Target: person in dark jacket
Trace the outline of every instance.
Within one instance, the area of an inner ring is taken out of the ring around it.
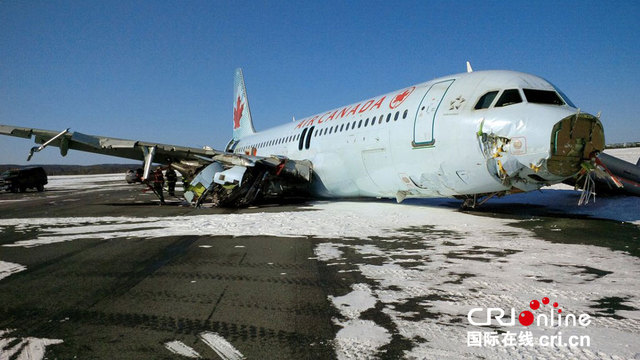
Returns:
[[[165,176],[168,184],[168,190],[169,196],[175,196],[175,188],[177,180],[177,175],[174,169],[170,167],[166,170]]]
[[[163,193],[164,177],[162,171],[160,167],[157,167],[153,175],[153,188],[154,190],[157,194],[160,199],[161,203],[161,204],[165,204]]]

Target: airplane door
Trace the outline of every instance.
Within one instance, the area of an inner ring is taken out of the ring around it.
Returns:
[[[417,112],[414,124],[414,131],[412,144],[414,147],[431,146],[435,144],[434,129],[436,115],[442,101],[448,89],[455,80],[452,79],[439,82],[432,85],[424,96],[421,102]]]

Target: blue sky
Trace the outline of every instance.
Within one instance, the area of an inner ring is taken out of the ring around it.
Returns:
[[[273,1],[89,1],[0,1],[0,123],[56,130],[67,128],[85,133],[200,147],[206,145],[223,149],[232,132],[233,72],[236,67],[243,67],[254,123],[258,130],[330,109],[444,75],[465,71],[465,61],[470,60],[475,70],[506,69],[538,74],[561,88],[583,110],[594,114],[601,110],[608,142],[640,141],[637,107],[640,102],[640,2],[570,1],[510,2],[473,1],[441,2],[322,1],[317,3]],[[83,164],[125,162],[121,159],[73,152],[63,159],[54,147],[35,155],[34,163]],[[31,141],[0,137],[0,163],[24,163]]]

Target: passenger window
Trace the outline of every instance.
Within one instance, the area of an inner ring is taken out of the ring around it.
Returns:
[[[394,121],[397,121],[399,117],[399,112],[398,110],[395,114],[394,119]]]
[[[353,121],[352,125],[352,129],[355,129],[356,121]]]
[[[391,113],[390,112],[387,116],[386,120],[387,124],[389,122],[391,117]]]
[[[368,117],[365,121],[364,126],[367,127],[368,125],[369,119]]]
[[[331,134],[332,134],[333,130],[333,127],[330,127],[328,133]]]
[[[384,115],[381,115],[379,118],[378,124],[381,124],[384,118]]]
[[[497,95],[499,91],[491,91],[481,96],[474,108],[474,109],[478,110],[479,109],[485,109],[489,108],[491,104]]]
[[[362,124],[362,120],[359,120],[358,124],[358,128],[360,128]]]
[[[350,126],[350,123],[347,123],[346,126],[345,131],[348,131]]]
[[[373,126],[374,125],[376,121],[376,117],[374,116],[371,121],[371,125]]]
[[[344,124],[343,123],[340,127],[340,132],[342,132],[344,128]]]
[[[403,114],[402,119],[405,119],[407,117],[408,113],[408,109],[406,109]]]
[[[523,102],[520,93],[517,89],[510,89],[504,91],[498,100],[495,106],[496,107],[503,107]]]

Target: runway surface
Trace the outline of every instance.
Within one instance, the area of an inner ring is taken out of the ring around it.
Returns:
[[[138,185],[127,185],[120,174],[83,177],[54,177],[44,193],[0,194],[0,359],[53,358],[132,359],[355,358],[627,358],[640,357],[640,202],[639,198],[601,198],[586,207],[577,207],[578,194],[563,188],[499,199],[474,212],[459,212],[459,202],[451,200],[408,201],[402,204],[384,200],[327,202],[239,210],[193,209],[172,198],[168,206],[158,206],[158,201]],[[516,319],[506,326],[494,319],[489,326],[479,326],[489,307],[504,309],[507,320],[527,309],[538,319],[544,314],[590,315],[588,326],[523,325]],[[561,335],[561,341],[589,338],[589,344],[544,346],[540,339]],[[536,310],[530,305],[533,300],[541,302]]]

